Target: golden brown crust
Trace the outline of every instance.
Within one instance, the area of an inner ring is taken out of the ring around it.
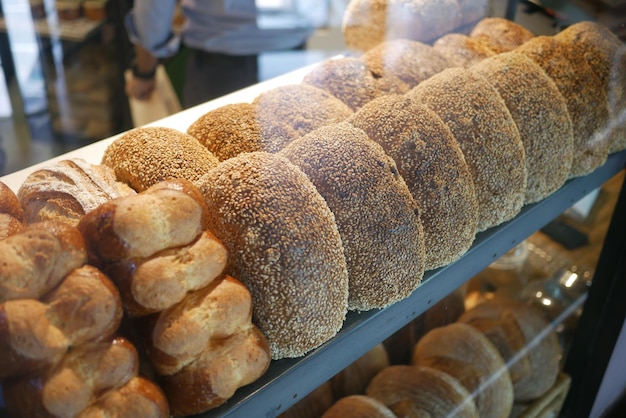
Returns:
[[[253,102],[257,107],[258,116],[262,123],[275,123],[279,121],[294,129],[299,137],[322,126],[342,121],[349,117],[353,112],[346,104],[326,91],[311,85],[301,83],[281,86],[273,88],[258,95]]]
[[[298,136],[292,127],[282,123],[278,120],[264,119],[259,118],[256,104],[247,103],[237,103],[225,105],[210,111],[200,117],[188,127],[187,133],[195,138],[217,157],[221,161],[231,158],[241,153],[258,151],[277,152]]]
[[[322,416],[322,418],[341,418],[345,417],[358,418],[396,418],[395,414],[381,402],[371,397],[359,394],[360,395],[353,395],[338,399]]]
[[[533,38],[535,35],[527,29],[521,25],[508,19],[497,17],[487,17],[480,20],[472,30],[470,36],[478,39],[491,49],[497,53],[508,52],[523,44]]]
[[[515,401],[520,402],[529,401],[540,397],[554,385],[559,372],[560,348],[556,334],[541,312],[530,306],[518,301],[504,298],[496,298],[480,304],[460,316],[459,321],[470,325],[481,331],[493,344],[498,350],[507,364],[513,385]]]
[[[37,299],[57,285],[67,274],[87,261],[87,253],[83,239],[78,229],[65,223],[57,221],[48,221],[30,225],[18,233],[0,241],[0,302],[13,299],[24,298],[32,298]]]
[[[462,152],[450,130],[436,114],[425,106],[406,96],[389,95],[376,99],[361,109],[347,121],[366,132],[370,139],[380,144],[388,155],[393,158],[412,195],[419,207],[424,233],[425,261],[425,269],[430,270],[451,263],[467,251],[475,237],[478,217],[478,206],[472,177]]]
[[[364,62],[359,58],[347,56],[323,61],[304,76],[303,83],[317,87],[327,91],[349,106],[354,112],[365,104],[377,97],[387,94],[401,94],[408,91],[408,86],[391,72],[387,72],[381,75],[375,74],[367,68]]]
[[[334,216],[341,237],[348,270],[349,284],[348,309],[362,311],[385,307],[408,296],[421,282],[424,270],[424,244],[422,224],[419,217],[419,209],[392,159],[386,155],[382,147],[369,139],[363,131],[347,123],[342,123],[321,128],[293,142],[280,153],[306,174],[327,203]]]
[[[0,241],[23,230],[26,226],[20,221],[11,215],[4,213],[0,213]]]
[[[433,45],[434,50],[441,54],[447,59],[451,66],[455,66],[467,68],[485,59],[496,55],[496,52],[483,43],[480,39],[471,37],[467,35],[459,33],[450,33],[438,39]]]
[[[394,39],[382,43],[366,52],[361,58],[370,72],[379,77],[385,77],[389,72],[404,82],[411,88],[452,65],[445,57],[428,44],[408,39]]]
[[[0,214],[6,214],[11,216],[22,223],[24,216],[23,209],[16,194],[4,183],[0,180]]]
[[[478,330],[467,324],[457,322],[429,331],[415,346],[411,363],[416,366],[421,366],[435,368],[455,378],[467,389],[474,401],[481,417],[508,417],[513,404],[513,386],[505,362],[495,346]]]
[[[367,388],[365,393],[388,407],[396,416],[409,417],[420,417],[424,416],[441,417],[450,416],[470,418],[478,418],[478,412],[469,392],[458,380],[442,371],[429,367],[402,365],[397,365],[385,368],[373,378]]]
[[[453,30],[461,25],[462,21],[461,12],[458,2],[454,0],[354,0],[349,3],[343,16],[342,31],[347,48],[359,52],[367,51],[385,41],[395,39],[408,39],[424,42],[431,41]]]
[[[76,225],[82,216],[108,200],[121,196],[135,194],[134,190],[122,183],[118,182],[112,169],[102,165],[94,165],[78,158],[53,163],[44,168],[34,171],[24,180],[19,189],[17,195],[24,210],[24,218],[26,223],[31,223],[48,220],[56,220],[66,222],[72,225]]]
[[[258,329],[252,325],[227,338],[213,341],[208,349],[203,352],[200,357],[177,373],[173,375],[163,377],[159,380],[169,402],[172,414],[177,415],[191,415],[214,408],[222,404],[233,395],[237,389],[258,379],[267,369],[270,362],[269,347],[267,341]]]
[[[332,213],[324,200],[304,173],[283,157],[267,153],[247,153],[223,162],[206,176],[201,187],[211,216],[209,228],[226,247],[230,258],[227,272],[243,282],[251,290],[254,306],[254,321],[270,342],[273,358],[294,357],[300,356],[331,338],[341,327],[346,314],[348,291],[348,276],[339,233]]]
[[[114,140],[105,150],[102,160],[102,164],[111,167],[115,172],[117,180],[127,184],[136,191],[140,192],[163,180],[175,178],[181,178],[194,182],[219,163],[217,157],[190,135],[172,128],[158,127],[140,127],[127,132]]]
[[[430,78],[407,93],[412,98],[425,104],[435,112],[451,130],[463,153],[473,178],[479,209],[477,229],[481,231],[515,217],[524,203],[527,178],[524,147],[514,121],[504,102],[495,89],[483,78],[467,69],[457,68],[450,68]]]
[[[566,101],[573,128],[573,135],[574,157],[569,177],[575,177],[590,173],[606,161],[610,144],[610,137],[605,131],[609,118],[607,97],[600,79],[593,73],[584,59],[555,36],[537,36],[514,50],[523,54],[535,61],[547,74],[554,82]]]
[[[525,198],[525,204],[536,202],[545,198],[562,186],[569,176],[574,154],[572,124],[565,100],[554,82],[534,61],[522,54],[510,51],[485,60],[470,69],[493,85],[503,99],[517,127],[524,145],[527,176],[527,184]]]
[[[94,256],[98,259],[112,262],[135,257],[148,257],[162,250],[186,245],[195,240],[206,227],[208,214],[202,195],[192,182],[182,179],[171,179],[156,184],[139,194],[119,198],[106,202],[82,218],[78,226]]]

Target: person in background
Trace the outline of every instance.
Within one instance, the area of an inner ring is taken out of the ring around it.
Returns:
[[[262,15],[253,0],[180,0],[180,9],[184,17],[184,23],[180,33],[174,31],[172,23],[179,0],[135,0],[133,7],[126,17],[125,24],[130,41],[135,45],[135,61],[132,67],[132,77],[128,80],[125,88],[127,95],[141,100],[149,98],[155,87],[155,72],[160,60],[176,55],[183,44],[189,51],[187,59],[182,97],[183,107],[187,108],[207,101],[258,82],[258,54],[264,51],[296,49],[303,46],[314,30],[312,22],[295,6],[287,13]]]

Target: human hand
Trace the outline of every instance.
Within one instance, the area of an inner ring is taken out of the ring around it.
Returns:
[[[128,96],[135,98],[139,100],[146,100],[150,98],[154,90],[156,85],[155,78],[145,79],[132,76],[127,80],[125,87],[125,91]]]

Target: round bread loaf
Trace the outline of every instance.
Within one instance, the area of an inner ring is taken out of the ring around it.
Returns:
[[[17,195],[24,210],[24,218],[26,223],[31,223],[49,220],[63,221],[75,226],[83,215],[94,209],[104,202],[117,197],[135,194],[133,190],[125,184],[117,181],[112,169],[103,165],[93,165],[79,158],[58,161],[29,174],[18,190]]]
[[[574,153],[572,125],[566,102],[555,84],[539,65],[529,58],[519,53],[512,52],[500,54],[485,60],[470,69],[482,76],[494,86],[504,101],[515,122],[525,149],[527,180],[525,203],[534,203],[547,197],[563,185],[569,176]]]
[[[351,0],[343,14],[342,31],[346,45],[349,49],[362,52],[369,50],[384,41],[394,39],[408,39],[425,42],[433,40],[444,34],[452,31],[461,24],[461,11],[456,0]]]
[[[475,237],[478,215],[478,207],[472,177],[463,155],[455,139],[446,124],[431,110],[424,105],[406,96],[389,95],[374,100],[355,113],[348,121],[365,132],[371,139],[380,144],[388,155],[394,159],[399,171],[420,209],[420,215],[424,231],[425,255],[425,269],[429,270],[443,266],[455,260],[467,251]]]
[[[273,359],[301,356],[334,336],[342,326],[347,310],[348,288],[348,275],[340,237],[333,213],[306,175],[284,157],[262,152],[241,154],[222,163],[202,178],[201,187],[210,213],[209,228],[226,247],[230,258],[227,270],[246,285],[253,295],[254,321],[269,340]]]
[[[253,102],[257,107],[257,114],[262,124],[280,122],[294,129],[299,137],[313,130],[326,125],[342,121],[349,117],[353,112],[346,104],[326,91],[311,85],[303,84],[293,84],[276,87],[258,95]]]
[[[538,63],[554,82],[566,101],[572,123],[574,139],[574,155],[569,177],[575,177],[587,174],[603,164],[606,160],[610,143],[610,137],[606,131],[609,118],[608,111],[608,102],[603,85],[600,80],[592,71],[579,52],[572,50],[554,36],[538,36],[518,47],[515,52],[524,54]]]
[[[359,394],[345,397],[338,400],[322,415],[322,418],[342,418],[346,417],[357,418],[396,418],[395,414],[381,402],[371,397]]]
[[[385,307],[408,296],[420,284],[424,271],[424,243],[422,226],[419,216],[419,209],[392,159],[386,155],[381,146],[370,140],[363,131],[347,123],[341,123],[320,128],[293,142],[280,153],[303,171],[309,178],[333,212],[343,245],[349,279],[348,309],[362,311]]]
[[[369,70],[378,76],[384,77],[388,74],[392,74],[407,84],[409,88],[414,87],[423,81],[447,68],[451,66],[447,59],[431,46],[417,41],[405,39],[394,39],[382,43],[371,49],[367,52],[361,58]]]
[[[478,215],[477,230],[481,231],[515,217],[524,203],[527,177],[524,148],[514,121],[504,102],[495,89],[482,77],[462,68],[450,68],[430,78],[407,93],[410,97],[427,105],[447,124],[458,143],[471,172],[478,201]]]
[[[516,402],[524,402],[539,398],[553,386],[557,378],[559,371],[560,348],[556,334],[541,312],[535,308],[519,301],[503,298],[496,298],[482,303],[467,311],[458,320],[474,327],[483,333],[498,350],[507,364],[513,385],[514,398]]]
[[[535,35],[523,26],[508,19],[497,17],[487,17],[480,20],[472,30],[470,36],[479,40],[488,47],[497,53],[501,53],[510,51],[523,44],[534,37]]]
[[[466,68],[487,58],[497,54],[484,44],[477,38],[473,38],[461,33],[450,33],[438,39],[433,45],[434,50],[444,56],[448,61],[451,66],[462,67]]]
[[[142,191],[159,182],[167,179],[180,178],[194,182],[219,163],[217,157],[190,135],[171,128],[159,127],[140,127],[127,132],[114,140],[105,150],[102,160],[103,164],[113,168],[118,181],[125,183],[138,192]]]
[[[416,344],[413,354],[412,365],[431,367],[444,372],[455,378],[467,389],[475,403],[480,417],[492,418],[496,417],[503,418],[508,417],[513,405],[513,386],[505,362],[494,345],[480,331],[469,325],[457,322],[430,331]]]
[[[303,82],[325,90],[339,99],[355,111],[378,96],[395,93],[400,94],[408,91],[408,86],[393,74],[388,71],[380,76],[372,72],[361,59],[354,57],[341,57],[333,59],[325,60],[305,75]]]
[[[275,153],[298,136],[292,127],[282,124],[279,120],[273,121],[259,118],[256,104],[246,103],[236,103],[226,105],[210,111],[200,117],[188,127],[187,133],[195,138],[221,161],[231,158],[243,152],[265,151]]]
[[[386,367],[372,379],[366,390],[366,394],[387,406],[397,417],[444,417],[475,418],[479,417],[478,411],[468,390],[456,379],[442,371],[429,367],[402,365]]]
[[[599,23],[591,21],[585,21],[572,24],[555,36],[571,49],[572,53],[582,55],[584,59],[603,84],[609,101],[609,115],[611,119],[610,129],[612,136],[609,152],[615,152],[626,149],[626,45],[612,32],[605,26]]]

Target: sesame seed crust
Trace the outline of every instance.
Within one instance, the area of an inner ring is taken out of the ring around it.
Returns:
[[[302,356],[334,336],[342,326],[347,311],[348,279],[346,264],[340,237],[333,214],[306,175],[284,157],[263,152],[241,154],[223,162],[201,179],[200,186],[210,212],[209,228],[228,249],[230,260],[227,269],[230,274],[243,282],[251,290],[254,306],[254,322],[268,339],[273,359]]]
[[[447,124],[460,147],[473,177],[479,210],[477,230],[481,231],[515,217],[523,205],[527,179],[524,150],[517,128],[504,102],[493,87],[484,79],[466,69],[458,68],[450,68],[428,79],[407,93],[411,97],[427,105]]]
[[[497,53],[509,52],[533,38],[535,35],[523,26],[508,19],[497,17],[487,17],[480,20],[471,31],[469,36],[481,40],[484,44]]]
[[[193,137],[185,133],[171,128],[161,127],[140,127],[127,132],[116,139],[105,150],[102,160],[102,164],[111,167],[115,172],[117,180],[127,184],[136,191],[140,192],[161,181],[173,178],[181,178],[194,182],[211,169],[217,166],[219,160]]]
[[[347,123],[340,123],[320,128],[293,142],[280,153],[307,174],[334,214],[343,245],[349,276],[348,309],[362,311],[385,307],[406,297],[420,284],[424,270],[424,244],[422,227],[417,206],[391,158],[387,156],[381,146],[370,140],[363,131]]]
[[[343,121],[354,112],[346,104],[326,91],[308,84],[292,84],[273,88],[258,95],[253,102],[257,107],[258,116],[262,123],[280,121],[294,129],[299,137],[322,126]]]
[[[277,152],[299,135],[290,127],[277,121],[273,122],[269,120],[259,118],[256,105],[248,103],[236,103],[226,105],[210,111],[200,117],[188,127],[187,133],[195,138],[222,161],[231,158],[244,152],[264,151],[273,153]]]
[[[352,57],[343,57],[334,59],[325,60],[305,75],[303,82],[325,90],[339,99],[355,111],[371,100],[382,95],[395,93],[399,94],[408,91],[408,86],[393,74],[389,73],[384,74],[380,77],[374,75],[360,58]]]
[[[424,233],[425,253],[425,270],[431,270],[453,262],[466,252],[474,240],[478,217],[478,206],[471,174],[460,149],[451,131],[435,113],[424,105],[404,95],[389,95],[374,100],[355,113],[348,121],[365,132],[370,138],[380,144],[388,155],[393,158],[412,195],[419,206]]]
[[[485,60],[470,69],[480,75],[494,86],[504,101],[515,122],[525,149],[527,176],[527,185],[525,199],[526,204],[536,202],[545,198],[562,186],[569,176],[573,158],[573,135],[572,124],[565,100],[554,83],[541,67],[529,58],[519,53],[509,52]]]
[[[462,67],[466,68],[496,54],[492,49],[485,45],[483,41],[477,38],[472,38],[464,34],[458,33],[451,33],[443,36],[436,41],[433,45],[434,50],[444,56],[452,66]]]
[[[394,39],[382,43],[368,51],[361,58],[371,72],[379,76],[384,76],[389,73],[394,75],[407,84],[410,88],[414,87],[423,81],[447,68],[453,66],[448,60],[431,46],[421,42],[405,39]]]
[[[538,63],[554,82],[565,99],[573,126],[574,144],[574,156],[569,178],[587,174],[603,164],[606,160],[610,143],[610,137],[605,130],[609,119],[608,110],[608,101],[600,79],[593,73],[583,58],[554,36],[537,36],[514,50],[523,54]]]

